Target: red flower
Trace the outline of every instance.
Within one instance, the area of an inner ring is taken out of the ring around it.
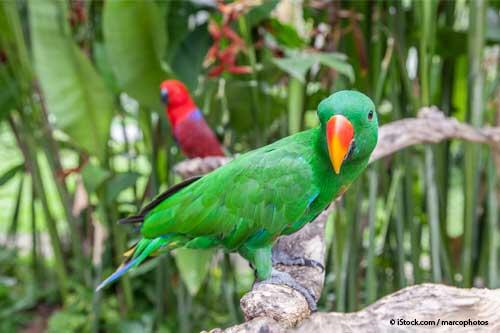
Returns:
[[[213,19],[209,24],[208,29],[213,40],[213,44],[210,48],[205,58],[205,66],[209,66],[215,64],[213,68],[209,71],[209,77],[215,77],[219,76],[226,71],[235,74],[248,74],[253,70],[248,66],[237,66],[236,61],[237,55],[244,50],[245,45],[243,39],[231,28],[231,24],[251,6],[250,2],[241,1],[227,5],[220,1],[218,7],[223,16],[222,24],[219,26]],[[222,44],[223,40],[230,43],[222,50]]]

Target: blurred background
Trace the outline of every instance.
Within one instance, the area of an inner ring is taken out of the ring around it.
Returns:
[[[253,274],[245,262],[221,252],[184,250],[152,260],[103,292],[94,294],[94,287],[121,262],[121,253],[138,237],[132,227],[116,225],[116,220],[135,212],[158,193],[181,179],[173,173],[174,165],[185,158],[175,145],[160,98],[159,83],[166,78],[178,78],[188,86],[207,120],[231,155],[244,152],[317,124],[315,109],[319,101],[337,89],[357,89],[371,96],[377,106],[381,124],[416,115],[421,106],[436,105],[447,115],[476,126],[500,124],[500,97],[498,69],[500,50],[500,4],[496,1],[399,1],[253,0],[216,2],[212,0],[170,1],[55,1],[0,1],[0,332],[191,332],[243,322],[238,299],[252,286]],[[456,140],[432,146],[416,146],[372,164],[348,192],[328,221],[326,279],[319,311],[355,311],[400,288],[421,282],[435,282],[464,287],[500,287],[500,237],[498,208],[500,195],[500,156],[488,147]]]

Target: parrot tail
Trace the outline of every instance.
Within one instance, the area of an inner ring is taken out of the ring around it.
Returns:
[[[159,250],[168,251],[183,245],[185,237],[178,234],[174,234],[172,233],[152,239],[143,238],[130,249],[124,253],[125,259],[124,263],[112,274],[98,285],[96,288],[96,292],[111,284],[131,269],[136,267],[149,257],[155,255]]]

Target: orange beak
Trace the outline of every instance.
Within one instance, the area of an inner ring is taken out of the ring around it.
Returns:
[[[341,115],[335,115],[328,120],[326,128],[328,150],[330,159],[332,163],[335,173],[339,175],[342,164],[348,153],[354,134],[354,130],[350,121],[345,117]]]

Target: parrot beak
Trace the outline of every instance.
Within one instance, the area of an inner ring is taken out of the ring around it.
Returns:
[[[330,159],[333,167],[336,174],[339,174],[342,165],[349,152],[350,147],[353,140],[354,132],[352,124],[345,116],[339,115],[335,115],[328,120],[326,128],[328,150]]]
[[[166,105],[168,105],[168,90],[166,88],[162,88],[161,91],[161,101]]]

